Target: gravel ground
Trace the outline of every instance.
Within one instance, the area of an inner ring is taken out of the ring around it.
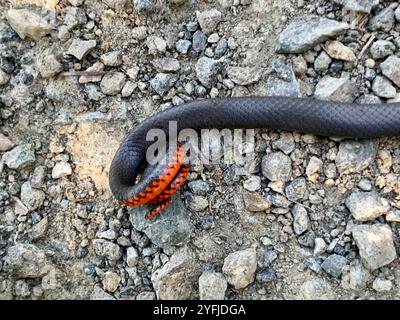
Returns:
[[[397,2],[369,0],[222,0],[214,1],[180,0],[161,1],[153,0],[64,0],[60,1],[8,0],[0,5],[0,299],[363,299],[400,299],[400,273],[398,254],[400,247],[400,144],[397,138],[361,141],[322,138],[307,134],[256,129],[257,156],[251,176],[235,176],[235,166],[223,164],[192,168],[188,181],[162,216],[145,222],[143,207],[128,209],[117,204],[108,190],[107,175],[110,161],[121,140],[128,131],[147,117],[161,110],[195,99],[211,97],[262,95],[312,96],[321,99],[360,103],[387,103],[400,101],[400,59],[397,55],[400,45],[400,9]]]

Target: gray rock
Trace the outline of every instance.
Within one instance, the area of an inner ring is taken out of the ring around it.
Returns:
[[[272,74],[267,78],[266,85],[267,96],[286,96],[301,97],[300,88],[294,73],[291,63],[281,58],[273,59],[272,66],[275,73]]]
[[[194,211],[199,212],[197,211],[202,211],[207,208],[209,204],[207,198],[202,196],[194,195],[190,200],[188,203],[191,209]]]
[[[387,32],[391,30],[393,28],[395,21],[395,15],[393,10],[389,7],[386,8],[382,10],[369,21],[369,25],[368,26],[370,30],[374,31],[378,31],[378,30]]]
[[[192,192],[197,195],[206,195],[210,188],[209,184],[205,181],[201,180],[193,180],[195,181],[190,181],[188,184],[189,187]]]
[[[372,69],[368,68],[366,68],[365,71],[365,77],[366,79],[371,81],[375,79],[376,75],[376,71]],[[378,96],[377,98],[379,99]]]
[[[183,54],[187,54],[191,45],[191,42],[189,40],[185,40],[181,39],[177,41],[176,46],[177,51]],[[201,49],[200,51],[202,51]]]
[[[102,92],[107,95],[116,95],[121,92],[126,80],[126,76],[124,73],[120,72],[111,72],[104,75],[100,83],[100,87]]]
[[[106,258],[109,260],[114,262],[118,260],[122,257],[122,251],[120,247],[112,242],[107,240],[101,239],[94,239],[93,242],[94,251],[98,256]]]
[[[145,219],[145,215],[150,211],[150,206],[144,206],[134,207],[129,209],[130,216],[129,219],[135,229],[145,233],[151,241],[151,242],[160,247],[165,248],[169,248],[173,246],[179,246],[188,242],[192,233],[193,227],[190,223],[187,211],[180,198],[179,195],[175,195],[171,204],[159,215],[150,220]]]
[[[330,283],[321,279],[314,279],[305,281],[301,286],[297,294],[297,299],[306,300],[332,300],[335,298],[334,291]]]
[[[10,76],[5,72],[1,69],[0,70],[0,86],[5,85],[9,82],[10,78]]]
[[[258,261],[258,265],[261,267],[264,267],[271,266],[269,265],[279,257],[274,249],[266,249],[268,250],[264,250],[260,256]]]
[[[219,11],[215,9],[205,11],[201,12],[197,12],[197,19],[202,30],[205,34],[209,34],[213,32],[215,32],[215,30],[218,24],[222,19],[222,13]]]
[[[223,39],[220,39],[218,42],[214,51],[214,58],[219,58],[223,56],[226,52],[228,48],[228,44],[227,40]]]
[[[260,68],[254,67],[234,67],[232,66],[228,68],[227,73],[228,77],[235,83],[239,85],[245,86],[248,85],[253,84],[259,81],[262,75],[262,71]]]
[[[332,276],[336,278],[338,278],[341,276],[343,269],[347,262],[346,258],[342,256],[335,254],[331,254],[333,255],[328,256],[322,264],[321,266],[323,270]]]
[[[272,181],[288,181],[290,178],[292,173],[291,160],[288,156],[281,152],[272,152],[263,156],[262,160],[261,167],[262,172],[265,177]]]
[[[37,166],[32,174],[30,181],[32,187],[37,189],[42,187],[45,177],[45,170],[46,170],[44,166]]]
[[[314,68],[316,72],[323,72],[329,69],[330,63],[331,65],[332,60],[326,52],[322,50],[320,54],[317,57],[314,62]]]
[[[155,55],[159,53],[165,53],[167,47],[167,43],[166,42],[163,38],[155,36],[148,36],[146,40],[146,44],[148,48],[149,52],[149,54]]]
[[[147,33],[147,27],[143,26],[137,26],[139,27],[132,28],[131,33],[132,38],[139,40],[143,40],[146,39]]]
[[[162,73],[158,73],[154,78],[150,80],[150,84],[153,89],[161,96],[163,96],[174,86],[178,79],[178,76],[175,74]]]
[[[123,97],[127,97],[131,96],[134,91],[137,87],[137,84],[131,81],[127,81],[121,91],[121,96]]]
[[[371,10],[373,6],[374,2],[373,0],[335,0],[333,1],[337,3],[343,5],[345,9],[357,12],[370,13]]]
[[[251,175],[244,181],[243,186],[247,191],[253,192],[259,190],[261,187],[261,178],[257,175]]]
[[[130,0],[102,0],[107,6],[113,9],[120,10],[124,10],[128,4],[128,3],[133,2]],[[82,1],[84,0],[80,0],[78,1]],[[73,0],[75,1],[77,0]]]
[[[32,227],[29,233],[32,240],[36,240],[42,238],[46,234],[48,227],[48,218],[46,217],[42,219]]]
[[[103,64],[107,66],[116,67],[121,65],[122,63],[122,52],[120,51],[110,51],[112,52],[108,52],[100,56],[100,59]]]
[[[387,78],[380,76],[376,76],[373,82],[372,87],[372,91],[378,96],[384,98],[393,98],[395,97],[397,92],[395,88],[392,84]]]
[[[135,267],[139,262],[139,255],[137,249],[133,247],[129,247],[128,249],[127,247],[127,260],[126,260],[128,267]]]
[[[370,49],[371,54],[374,59],[381,59],[393,54],[396,48],[394,44],[392,42],[385,40],[377,40],[377,41],[373,43]]]
[[[222,68],[222,60],[214,60],[207,57],[201,57],[197,62],[195,66],[196,74],[198,79],[205,87],[210,88],[214,86],[216,82],[217,78],[217,76],[221,70]]]
[[[278,278],[276,272],[273,268],[269,267],[264,267],[257,273],[256,277],[256,281],[261,284],[268,284],[277,280]]]
[[[199,292],[200,300],[224,300],[227,287],[227,282],[223,275],[224,274],[209,271],[205,271],[199,278]]]
[[[207,42],[207,38],[204,34],[204,33],[199,30],[193,34],[192,43],[192,47],[195,52],[201,52],[206,48]]]
[[[363,95],[356,100],[357,103],[362,104],[378,104],[382,103],[381,99],[378,97],[372,94],[367,94]]]
[[[46,257],[44,251],[32,244],[17,244],[8,248],[6,256],[4,258],[4,270],[11,273],[19,278],[40,278],[46,274],[48,270],[47,266]]]
[[[393,56],[388,57],[384,62],[380,64],[380,68],[381,68],[383,74],[399,87],[400,87],[400,58],[397,58],[399,57],[393,55]]]
[[[0,152],[8,151],[8,150],[12,149],[15,145],[8,137],[1,133],[0,134]]]
[[[155,300],[156,298],[156,294],[153,292],[149,291],[145,291],[140,293],[136,296],[135,300]]]
[[[84,25],[88,22],[87,21],[86,15],[84,9],[76,7],[68,7],[66,13],[64,17],[64,25],[66,25],[69,31],[75,28],[75,27]]]
[[[79,60],[82,60],[89,52],[95,48],[97,44],[95,40],[88,40],[74,39],[71,44],[66,53],[75,57]]]
[[[324,239],[322,238],[316,237],[314,243],[314,249],[313,254],[314,256],[318,256],[325,252],[327,248],[327,245]]]
[[[273,146],[279,149],[288,155],[295,149],[295,144],[293,136],[294,135],[290,132],[281,132],[280,135],[279,139],[273,142]]]
[[[361,265],[363,264],[357,264],[349,267],[348,273],[346,273],[342,274],[342,285],[345,289],[349,289],[357,291],[364,290],[365,290],[368,281],[370,277],[370,274],[367,269],[366,269]]]
[[[37,41],[39,40],[51,32],[52,28],[46,19],[41,16],[30,9],[26,8],[27,9],[10,9],[6,12],[5,17],[12,28],[19,36],[22,39],[28,38]]]
[[[395,17],[396,21],[400,21],[400,7],[397,7],[395,11]]]
[[[234,252],[230,254],[225,258],[222,270],[229,284],[230,284],[236,289],[242,289],[246,287],[254,281],[256,269],[257,269],[256,250],[253,248],[249,248],[244,250]]]
[[[192,254],[187,247],[184,247],[174,252],[169,261],[161,268],[156,270],[151,276],[151,280],[156,293],[159,300],[180,300],[191,299],[195,289],[195,283],[196,283],[200,273],[199,266]]]
[[[103,76],[104,75],[98,74],[100,75],[84,75],[80,76],[78,82],[80,83],[99,82],[100,82]],[[100,62],[96,62],[91,66],[86,69],[87,74],[88,73],[95,72],[100,72],[104,70],[104,64]]]
[[[298,241],[300,245],[307,247],[312,248],[314,247],[315,239],[316,238],[315,233],[311,230],[309,230],[298,237]]]
[[[249,192],[244,190],[243,193],[243,198],[245,206],[246,209],[251,212],[260,212],[265,211],[270,208],[271,204],[270,201],[269,201],[260,194],[255,192]]]
[[[354,191],[346,200],[346,205],[353,216],[357,221],[365,221],[372,220],[382,215],[387,213],[390,209],[390,205],[388,201],[380,196],[375,192],[360,192]]]
[[[154,12],[157,8],[157,0],[133,0],[134,9],[138,12],[144,13],[145,12]]]
[[[52,178],[54,179],[58,179],[72,174],[72,170],[71,166],[68,162],[62,161],[56,163],[52,170]]]
[[[372,140],[347,140],[340,143],[338,152],[337,156],[335,160],[336,165],[341,174],[345,174],[349,173],[360,172],[366,168],[374,161],[377,151],[377,145],[376,141]]]
[[[9,168],[19,170],[27,167],[31,165],[35,162],[35,154],[31,144],[22,144],[5,153],[2,158],[2,160]]]
[[[294,19],[284,31],[278,36],[276,50],[279,53],[302,53],[315,46],[315,45],[324,41],[331,37],[333,37],[343,33],[349,28],[348,24],[312,15]]]
[[[300,235],[307,231],[310,227],[310,223],[307,211],[304,207],[298,204],[295,204],[291,212],[292,212],[293,218],[293,229],[296,235]]]
[[[108,292],[115,292],[117,289],[121,281],[121,277],[117,274],[111,271],[106,271],[102,280],[103,289]]]
[[[152,63],[158,72],[175,72],[179,70],[180,68],[180,64],[178,60],[174,58],[159,58],[161,59],[156,59],[152,60]]]
[[[386,216],[386,221],[395,222],[400,222],[400,210],[391,210]]]
[[[290,182],[285,189],[285,193],[287,197],[290,201],[299,201],[304,200],[307,196],[307,186],[306,179],[302,177],[299,177]]]
[[[385,292],[389,292],[391,291],[393,287],[393,283],[389,280],[382,279],[380,278],[376,278],[373,283],[372,286],[372,287],[375,291],[380,293]]]
[[[56,55],[52,54],[45,54],[38,60],[37,64],[38,70],[42,77],[47,78],[53,77],[55,76],[62,71],[63,71],[63,66],[59,61]]]
[[[106,292],[101,288],[99,286],[95,285],[92,292],[90,296],[90,300],[115,300],[115,298],[111,295]]]
[[[27,181],[21,186],[21,200],[25,206],[30,210],[28,211],[33,211],[37,209],[43,204],[45,198],[45,194],[43,191],[36,189],[31,188],[31,183]]]
[[[352,234],[358,248],[363,263],[369,270],[375,270],[390,263],[397,258],[396,251],[394,245],[392,232],[389,226],[380,224],[375,224],[373,225],[359,225],[352,228]]]
[[[326,100],[340,102],[353,102],[358,94],[358,90],[356,85],[348,79],[344,78],[336,78],[329,76],[324,76],[318,83],[315,90],[314,96],[318,99],[322,100]]]

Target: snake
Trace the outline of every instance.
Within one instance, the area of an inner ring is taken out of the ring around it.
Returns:
[[[398,136],[400,132],[400,103],[368,104],[360,104],[349,102],[338,102],[322,100],[306,97],[302,98],[275,96],[249,96],[240,97],[199,99],[166,109],[146,119],[128,133],[119,146],[110,165],[109,174],[109,184],[112,194],[122,205],[133,206],[148,204],[152,204],[156,207],[145,215],[146,219],[150,219],[160,213],[171,203],[172,195],[184,184],[189,172],[189,165],[184,162],[185,150],[183,144],[179,144],[173,151],[167,161],[161,161],[157,164],[149,165],[146,160],[146,150],[153,142],[146,139],[149,129],[161,129],[168,135],[169,121],[176,121],[178,131],[185,129],[192,129],[198,131],[202,129],[228,129],[263,128],[312,134],[318,136],[352,138],[356,139],[369,138],[378,138],[384,136]]]

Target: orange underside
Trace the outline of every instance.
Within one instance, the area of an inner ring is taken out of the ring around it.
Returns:
[[[185,153],[185,149],[184,145],[179,145],[175,154],[164,170],[162,174],[158,176],[158,178],[153,180],[150,185],[146,186],[145,190],[137,194],[126,200],[121,200],[120,203],[129,206],[134,206],[146,204],[159,204],[158,207],[146,215],[146,219],[150,219],[158,214],[166,208],[172,201],[171,197],[180,187],[185,181],[189,172],[189,166],[183,164]]]

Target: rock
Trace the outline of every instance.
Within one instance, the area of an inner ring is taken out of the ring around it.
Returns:
[[[195,66],[195,69],[198,80],[206,87],[209,88],[213,87],[215,85],[218,73],[221,71],[222,67],[222,60],[214,60],[207,57],[201,57],[197,62]]]
[[[131,33],[132,38],[139,40],[143,40],[146,39],[147,35],[147,27],[143,26],[137,26],[139,27],[132,28]]]
[[[153,89],[161,96],[164,96],[175,84],[178,80],[178,76],[174,74],[162,73],[158,73],[154,78],[150,80],[150,84]]]
[[[207,38],[204,34],[204,33],[199,30],[198,30],[193,34],[192,43],[192,47],[195,52],[201,52],[206,48],[207,42]]]
[[[343,5],[345,9],[357,12],[367,13],[371,13],[370,12],[373,6],[374,2],[373,0],[335,0],[333,1],[337,3]]]
[[[253,192],[259,190],[261,187],[261,178],[257,175],[251,175],[244,181],[243,186],[247,191]]]
[[[382,279],[380,278],[376,278],[373,283],[372,286],[372,287],[375,291],[380,293],[385,292],[389,292],[392,290],[393,286],[392,282],[389,280]]]
[[[146,40],[146,44],[148,48],[149,52],[149,54],[154,55],[155,55],[158,53],[165,53],[167,46],[166,42],[163,38],[155,36],[148,36]]]
[[[156,295],[154,292],[146,291],[145,291],[140,293],[136,296],[136,298],[134,299],[139,300],[156,300]]]
[[[4,270],[11,273],[19,278],[40,278],[46,274],[48,270],[47,266],[46,257],[44,251],[32,244],[16,244],[8,248],[6,256],[4,258]]]
[[[332,60],[329,56],[325,51],[321,51],[321,52],[315,60],[314,63],[314,68],[316,72],[322,72],[328,70]]]
[[[384,76],[385,76],[395,83],[399,88],[400,86],[400,60],[397,56],[391,55],[393,56],[388,57],[384,62],[380,64],[380,67]]]
[[[116,95],[120,92],[124,85],[126,80],[126,76],[124,73],[120,72],[110,72],[106,74],[105,74],[102,79],[100,83],[100,87],[102,92],[107,95]]]
[[[66,162],[60,161],[62,162],[57,162],[53,168],[52,173],[52,178],[54,179],[58,179],[72,174],[72,170],[71,165],[67,162]]]
[[[285,189],[285,193],[287,197],[290,201],[300,201],[305,199],[307,195],[307,185],[306,181],[303,177],[299,177],[290,182]]]
[[[227,40],[223,39],[220,39],[218,42],[214,51],[214,58],[221,58],[226,52],[228,48],[228,44]]]
[[[293,134],[289,132],[282,132],[280,133],[280,137],[278,140],[274,141],[274,145],[273,146],[279,149],[283,152],[288,155],[295,149],[295,144],[293,136]]]
[[[328,282],[326,282],[321,279],[314,279],[305,281],[304,280],[297,294],[297,299],[308,300],[333,300],[334,298],[333,289]]]
[[[205,271],[199,278],[199,292],[200,300],[225,300],[225,294],[227,287],[227,282],[223,275],[224,274],[209,271]]]
[[[151,62],[158,72],[175,72],[179,70],[180,68],[180,64],[178,60],[174,58],[163,58],[159,59],[155,59]]]
[[[137,87],[137,84],[131,81],[127,81],[121,91],[121,96],[124,97],[128,97],[132,95],[134,91]]]
[[[138,264],[139,260],[139,255],[137,249],[133,247],[129,247],[127,250],[127,263],[128,267],[134,267]]]
[[[300,235],[307,231],[310,227],[310,222],[308,216],[307,211],[302,205],[296,204],[295,204],[291,212],[292,212],[293,218],[293,228],[294,232],[296,235]]]
[[[325,252],[326,248],[327,250],[327,245],[324,239],[322,238],[316,237],[314,243],[314,249],[313,254],[314,256],[318,256]]]
[[[202,30],[205,34],[209,34],[213,32],[215,32],[215,30],[218,24],[222,19],[222,15],[221,12],[216,9],[212,9],[205,11],[201,12],[197,12],[197,19]]]
[[[335,78],[330,76],[326,76],[319,80],[314,93],[315,98],[322,100],[326,100],[338,102],[353,102],[358,94],[358,90],[356,85],[347,78]]]
[[[400,21],[400,7],[397,7],[395,11],[395,17],[396,21]]]
[[[95,285],[92,292],[90,296],[90,300],[115,300],[115,298],[111,295],[107,293],[102,289],[99,287]]]
[[[36,13],[31,10],[27,9],[9,9],[6,13],[5,17],[13,30],[15,30],[21,39],[29,38],[38,41],[45,36],[51,32],[51,26],[46,20]]]
[[[86,15],[84,9],[75,7],[68,7],[66,13],[64,17],[64,23],[67,27],[68,31],[70,31],[76,27],[86,25],[87,21]]]
[[[299,236],[298,239],[299,244],[306,247],[313,248],[314,246],[316,236],[315,235],[314,231],[310,230],[308,230],[308,231]]]
[[[107,6],[113,9],[120,10],[125,10],[128,3],[129,2],[133,2],[129,0],[102,0]]]
[[[261,284],[268,284],[272,282],[277,280],[278,278],[275,271],[272,267],[264,267],[257,273],[256,277],[256,281]]]
[[[306,168],[306,174],[308,178],[310,181],[315,183],[317,181],[318,177],[318,172],[321,171],[323,164],[323,162],[318,158],[314,156],[312,156]]]
[[[180,246],[188,242],[193,231],[193,227],[190,223],[187,211],[180,198],[179,195],[175,195],[171,204],[162,212],[160,216],[157,216],[150,220],[145,219],[145,215],[149,212],[152,207],[148,206],[133,207],[129,209],[130,221],[135,229],[141,232],[144,232],[151,241],[153,243],[159,247],[165,248],[169,248],[173,246]]]
[[[121,278],[119,275],[113,272],[109,271],[107,271],[106,273],[105,271],[104,277],[102,281],[103,289],[108,292],[115,292],[120,284]]]
[[[335,162],[338,169],[341,174],[345,174],[349,173],[360,172],[368,167],[374,160],[376,156],[377,152],[377,144],[375,140],[347,140],[340,143],[338,153]]]
[[[357,221],[365,221],[372,220],[388,212],[390,208],[389,202],[385,199],[381,197],[375,192],[359,192],[355,191],[346,200],[346,205],[353,216]]]
[[[374,59],[381,59],[393,54],[396,48],[394,44],[392,42],[385,40],[377,40],[377,41],[373,43],[370,49],[371,54]]]
[[[299,18],[295,18],[283,32],[278,36],[276,50],[279,53],[302,53],[314,47],[315,45],[324,41],[331,37],[334,37],[343,33],[349,28],[348,24],[312,15]]]
[[[381,99],[378,97],[372,94],[365,94],[356,100],[357,103],[362,104],[378,104],[382,103]]]
[[[63,66],[59,61],[56,55],[52,54],[46,54],[40,59],[39,59],[37,64],[38,70],[42,77],[47,78],[53,77],[63,71]]]
[[[267,79],[266,84],[266,92],[268,96],[286,96],[301,97],[300,89],[291,64],[284,59],[281,58],[273,59],[272,66],[275,73],[270,75]]]
[[[195,284],[199,275],[199,267],[196,262],[196,261],[187,247],[184,247],[174,252],[169,261],[162,267],[154,272],[151,276],[151,280],[158,299],[161,300],[183,300],[192,298],[193,293],[195,289]]]
[[[2,158],[2,160],[9,168],[19,170],[28,167],[34,163],[36,159],[35,158],[35,154],[32,148],[32,144],[22,144],[5,153]]]
[[[95,48],[97,44],[95,40],[89,40],[73,39],[73,40],[66,53],[75,57],[79,60],[82,60],[89,52]]]
[[[41,238],[46,234],[48,226],[48,218],[46,217],[42,219],[31,228],[30,233],[30,238],[33,240],[37,240]]]
[[[363,264],[372,271],[389,264],[397,257],[394,245],[392,232],[389,226],[380,224],[375,224],[373,225],[358,225],[352,228],[352,233],[360,254]]]
[[[8,137],[1,133],[0,134],[0,152],[8,151],[9,150],[15,146],[15,145]]]
[[[234,67],[232,66],[228,68],[227,73],[228,77],[235,83],[239,85],[245,86],[248,85],[253,84],[259,81],[262,75],[262,71],[260,68],[254,67]]]
[[[308,69],[307,64],[307,62],[302,55],[301,57],[301,55],[296,57],[292,60],[293,68],[294,72],[296,76],[301,76],[305,75]]]
[[[255,248],[248,248],[248,249],[237,251],[230,254],[225,258],[222,270],[229,284],[231,284],[234,288],[239,290],[245,288],[254,281],[257,265],[256,252]]]
[[[189,40],[185,40],[181,39],[177,41],[176,46],[176,50],[181,53],[183,54],[187,54],[191,45],[191,42]]]
[[[344,273],[342,276],[342,285],[345,289],[349,289],[358,291],[361,290],[365,290],[368,281],[370,276],[370,274],[361,264],[357,264],[349,267],[348,273]]]
[[[386,217],[386,221],[395,222],[400,222],[400,210],[393,210],[388,213],[387,213]]]
[[[243,198],[245,206],[246,209],[251,212],[258,212],[265,211],[270,208],[271,204],[269,201],[260,194],[254,192],[250,192],[243,190]]]
[[[110,241],[102,239],[94,239],[93,242],[93,247],[95,252],[98,256],[106,258],[111,261],[115,261],[119,260],[122,256],[122,252],[119,246]]]
[[[43,204],[45,197],[45,193],[42,191],[37,189],[33,189],[29,181],[26,182],[21,185],[21,200],[25,206],[30,210],[28,211],[33,211],[37,209]]]
[[[103,76],[103,75],[99,74],[101,75],[84,75],[80,76],[78,82],[80,83],[99,82],[100,82]],[[101,72],[104,70],[104,64],[100,62],[96,62],[91,66],[86,69],[87,74],[88,73],[92,73]]]
[[[203,196],[207,195],[207,192],[209,192],[210,188],[209,184],[205,181],[199,180],[195,180],[190,182],[189,181],[188,185],[190,189],[194,194],[199,195],[203,195]]]
[[[4,85],[8,83],[10,79],[10,76],[5,72],[1,69],[0,70],[0,86]]]
[[[281,152],[272,152],[263,156],[262,160],[261,167],[262,172],[265,177],[272,181],[289,181],[292,173],[291,160],[288,156]]]
[[[207,208],[209,204],[207,198],[202,196],[194,195],[189,202],[190,207],[192,210],[197,212],[202,211]]]
[[[101,61],[104,65],[114,67],[120,66],[122,63],[122,52],[120,51],[112,51],[101,55],[100,58]]]
[[[356,57],[353,51],[342,43],[338,41],[331,41],[326,44],[325,49],[330,57],[334,59],[352,62],[356,60]]]
[[[336,278],[339,278],[345,265],[346,265],[347,261],[345,257],[335,254],[331,254],[333,255],[328,256],[322,264],[321,266],[323,270],[332,276]]]
[[[369,24],[368,26],[370,30],[375,31],[382,31],[389,32],[393,27],[395,22],[395,18],[394,11],[389,7],[387,7],[379,12],[379,13],[370,19]]]
[[[389,80],[384,77],[380,76],[376,76],[373,82],[372,87],[372,91],[378,96],[384,98],[392,98],[396,97],[396,93],[397,93],[395,88]]]
[[[138,12],[142,13],[146,13],[153,12],[157,9],[157,0],[133,0],[134,9]]]

